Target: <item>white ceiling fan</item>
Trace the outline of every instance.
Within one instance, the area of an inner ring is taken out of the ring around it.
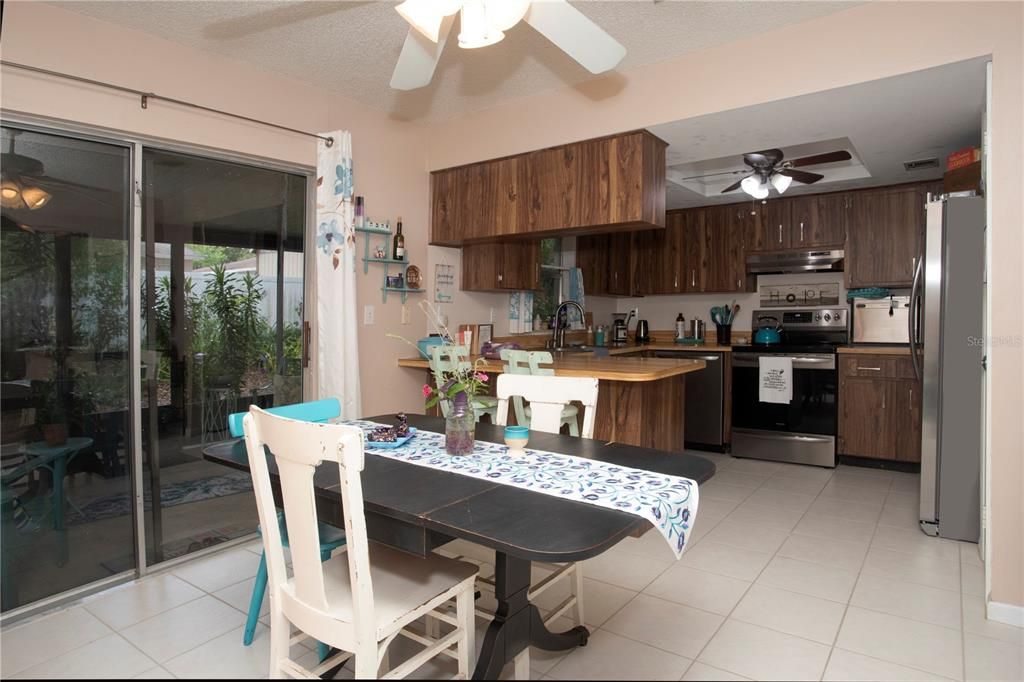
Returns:
[[[429,84],[455,20],[455,15],[460,13],[459,47],[470,49],[491,45],[504,39],[504,32],[524,20],[589,71],[598,74],[614,68],[626,54],[627,49],[565,0],[406,0],[395,8],[411,25],[391,80],[391,87],[400,90],[413,90]]]

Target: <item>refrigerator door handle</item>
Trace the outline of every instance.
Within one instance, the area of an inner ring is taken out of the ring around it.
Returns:
[[[924,257],[919,257],[914,272],[910,298],[910,308],[908,316],[908,335],[909,347],[914,373],[917,380],[922,380],[922,370],[918,353],[918,346],[920,339],[919,319],[921,306],[920,297],[920,286],[922,277]]]

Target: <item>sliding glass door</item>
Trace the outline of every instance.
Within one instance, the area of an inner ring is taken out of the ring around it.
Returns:
[[[2,612],[80,593],[99,581],[126,579],[150,566],[254,533],[258,520],[248,475],[205,462],[202,448],[230,437],[226,417],[255,403],[263,407],[302,401],[304,266],[309,175],[160,149],[137,142],[108,140],[3,124],[2,230],[0,234],[0,517]]]
[[[306,176],[149,148],[143,150],[142,265],[142,444],[144,452],[144,487],[151,502],[146,509],[146,563],[158,563],[254,532],[258,521],[249,475],[203,461],[203,447],[229,437],[227,417],[255,403],[263,407],[300,401],[303,285],[303,238],[306,215]]]
[[[0,236],[0,466],[2,610],[7,611],[136,567],[132,480],[133,459],[130,447],[129,276],[131,147],[3,126],[2,130],[2,230]]]

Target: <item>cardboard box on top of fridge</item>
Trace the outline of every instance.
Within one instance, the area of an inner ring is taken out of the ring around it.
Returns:
[[[972,147],[968,147],[952,153],[947,156],[946,170],[949,171],[968,166],[979,161],[981,152],[980,148]]]

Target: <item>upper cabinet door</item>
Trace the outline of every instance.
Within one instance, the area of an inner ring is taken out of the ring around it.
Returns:
[[[755,232],[755,240],[750,251],[772,251],[790,248],[790,228],[792,220],[789,200],[778,198],[769,198],[767,202],[760,205],[758,226]]]
[[[836,193],[816,196],[795,198],[793,216],[796,223],[804,222],[805,246],[843,248],[846,242],[849,207],[847,193]]]
[[[842,248],[845,242],[846,224],[846,203],[844,195],[831,194],[815,196],[801,196],[790,198],[790,243],[793,248],[820,247],[831,247]]]
[[[577,144],[534,152],[523,158],[522,162],[528,165],[523,174],[527,177],[526,212],[523,228],[527,232],[539,232],[562,228],[570,228],[578,225],[578,206],[580,171]]]
[[[587,235],[577,237],[576,248],[576,266],[581,269],[585,295],[600,295],[607,294],[607,276],[608,266],[607,257],[608,235]]]
[[[633,233],[613,233],[609,235],[608,248],[608,273],[607,292],[612,295],[623,296],[630,296],[635,294],[637,289],[635,277],[633,254]]]
[[[848,194],[850,204],[847,242],[846,275],[848,288],[877,286],[894,287],[909,287],[912,283],[914,267],[919,256],[925,216],[923,197],[919,187],[906,187],[889,190],[856,192]]]
[[[683,212],[683,288],[686,293],[706,292],[707,256],[706,231],[705,222],[707,209],[695,209]]]
[[[440,244],[450,244],[458,240],[459,228],[457,221],[457,195],[455,191],[455,181],[456,169],[433,172],[431,176],[431,237],[434,242]]]

